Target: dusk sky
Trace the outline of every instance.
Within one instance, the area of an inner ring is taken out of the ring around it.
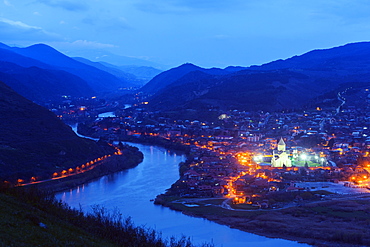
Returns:
[[[231,65],[246,66],[265,63],[277,59],[283,59],[315,49],[320,49],[343,45],[347,43],[370,40],[370,2],[365,0],[206,0],[0,0],[0,42],[13,46],[26,46],[37,43],[46,43],[70,56],[78,56],[82,54],[89,59],[93,59],[95,50],[104,50],[120,55],[144,59],[160,63],[172,67],[188,62],[204,67],[223,67]]]

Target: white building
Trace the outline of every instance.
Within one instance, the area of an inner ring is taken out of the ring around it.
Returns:
[[[292,165],[291,161],[289,158],[289,154],[286,150],[286,145],[283,139],[281,138],[278,144],[277,150],[274,150],[273,152],[273,156],[271,160],[271,163],[272,167],[291,167]]]

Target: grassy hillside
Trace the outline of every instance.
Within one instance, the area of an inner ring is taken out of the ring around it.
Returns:
[[[85,215],[81,211],[69,208],[67,205],[55,200],[51,194],[46,193],[36,190],[25,190],[17,188],[0,193],[0,246],[15,247],[51,246],[55,247],[62,246],[69,246],[73,247],[82,246],[101,246],[107,247],[111,246],[140,247],[150,246],[163,247],[191,247],[193,246],[188,239],[184,238],[177,240],[173,239],[169,240],[162,239],[159,234],[152,230],[141,227],[134,226],[130,219],[123,219],[119,212],[109,212],[102,207],[97,206],[93,208],[93,213]]]
[[[34,246],[114,246],[112,243],[98,238],[92,234],[87,232],[83,229],[75,226],[70,223],[63,220],[58,217],[51,215],[29,203],[23,202],[16,198],[5,194],[0,194],[0,215],[1,219],[0,224],[0,246],[15,246],[19,247]]]

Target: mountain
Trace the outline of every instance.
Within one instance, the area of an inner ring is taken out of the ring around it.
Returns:
[[[18,94],[8,86],[0,81],[0,175],[0,179],[5,179],[13,181],[19,178],[29,180],[31,176],[49,178],[53,172],[63,169],[69,168],[73,165],[79,164],[95,158],[100,157],[106,153],[104,149],[91,140],[81,138],[76,135],[69,126],[66,125],[51,112]]]
[[[68,95],[76,97],[86,96],[90,96],[95,94],[94,90],[83,80],[81,78],[62,70],[43,69],[36,67],[32,67],[26,68],[12,63],[0,61],[0,81],[5,83],[21,95],[35,102],[45,102],[59,98],[63,95]]]
[[[261,66],[251,66],[252,69],[270,70],[283,69],[312,69],[317,70],[320,68],[323,70],[335,69],[336,70],[362,70],[360,71],[368,70],[370,66],[370,42],[361,42],[357,43],[352,43],[341,46],[328,49],[314,50],[299,56],[295,56],[284,60],[279,60],[268,63]]]
[[[46,69],[52,69],[53,67],[47,64],[32,58],[27,57],[19,54],[12,51],[12,48],[0,43],[3,46],[0,46],[0,61],[8,62],[16,64],[23,67],[31,67],[33,66]]]
[[[120,70],[133,75],[138,79],[143,81],[146,83],[148,82],[157,75],[164,71],[161,70],[153,67],[147,66],[137,66],[133,65],[117,66],[108,63],[102,62],[100,62],[108,67],[116,68]]]
[[[286,108],[286,105],[293,103],[296,98],[302,99],[308,95],[300,95],[296,97],[281,97],[281,94],[285,95],[291,90],[298,94],[305,86],[301,85],[297,85],[295,89],[288,89],[287,85],[300,81],[301,84],[309,84],[311,81],[304,74],[289,72],[284,73],[274,72],[258,72],[251,73],[247,71],[238,72],[231,75],[221,76],[210,75],[200,71],[195,71],[188,74],[157,93],[149,100],[150,106],[157,110],[170,110],[182,108],[201,109],[217,108],[224,109],[264,110],[280,107]]]
[[[180,79],[184,76],[191,72],[198,71],[211,75],[222,75],[229,74],[229,71],[216,68],[209,69],[205,69],[190,63],[184,64],[161,73],[153,78],[153,79],[141,88],[141,92],[142,91],[149,94],[153,94],[170,85]]]
[[[105,92],[113,90],[117,90],[118,88],[123,87],[129,86],[127,82],[107,72],[77,61],[59,52],[53,48],[44,44],[37,44],[24,48],[14,47],[10,50],[18,54],[41,62],[48,65],[48,67],[39,66],[37,67],[44,68],[50,68],[51,65],[55,69],[63,70],[75,75],[83,79],[97,92]]]
[[[76,57],[72,58],[79,62],[83,63],[109,73],[125,81],[126,81],[133,86],[142,86],[146,83],[145,82],[132,73],[126,72],[118,67],[107,63],[101,62],[93,62],[87,59],[80,57]]]
[[[143,92],[154,95],[149,99],[149,106],[156,110],[169,110],[187,108],[197,109],[202,108],[207,109],[212,108],[249,110],[275,110],[301,108],[313,103],[329,94],[335,99],[336,92],[349,85],[354,86],[370,82],[370,42],[361,42],[324,50],[316,50],[284,60],[280,60],[259,66],[252,66],[247,68],[239,67],[228,67],[223,70],[217,69],[208,70],[189,64],[185,64],[162,73],[154,78],[142,88]]]
[[[154,62],[144,59],[133,57],[117,55],[103,50],[95,49],[97,50],[84,50],[70,51],[68,52],[69,56],[74,57],[82,57],[86,58],[91,61],[96,62],[106,63],[113,64],[117,66],[144,66],[156,68],[162,70],[169,67],[162,64]]]

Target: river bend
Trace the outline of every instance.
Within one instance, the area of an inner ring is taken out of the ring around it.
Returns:
[[[185,156],[159,147],[139,144],[129,143],[130,145],[138,147],[144,155],[144,160],[137,167],[102,177],[73,189],[57,194],[57,198],[62,200],[71,206],[77,208],[82,207],[83,211],[87,212],[91,210],[91,206],[96,205],[100,205],[112,210],[117,209],[125,216],[130,216],[135,224],[141,226],[145,226],[161,232],[163,237],[169,237],[174,236],[179,238],[183,235],[190,237],[193,243],[200,244],[205,242],[210,243],[214,243],[216,247],[236,247],[241,246],[268,247],[283,246],[287,247],[304,246],[308,245],[286,240],[278,239],[272,239],[248,233],[212,222],[204,219],[191,217],[182,214],[165,207],[154,205],[152,201],[157,195],[162,193],[174,183],[179,177],[178,164],[186,158]]]

